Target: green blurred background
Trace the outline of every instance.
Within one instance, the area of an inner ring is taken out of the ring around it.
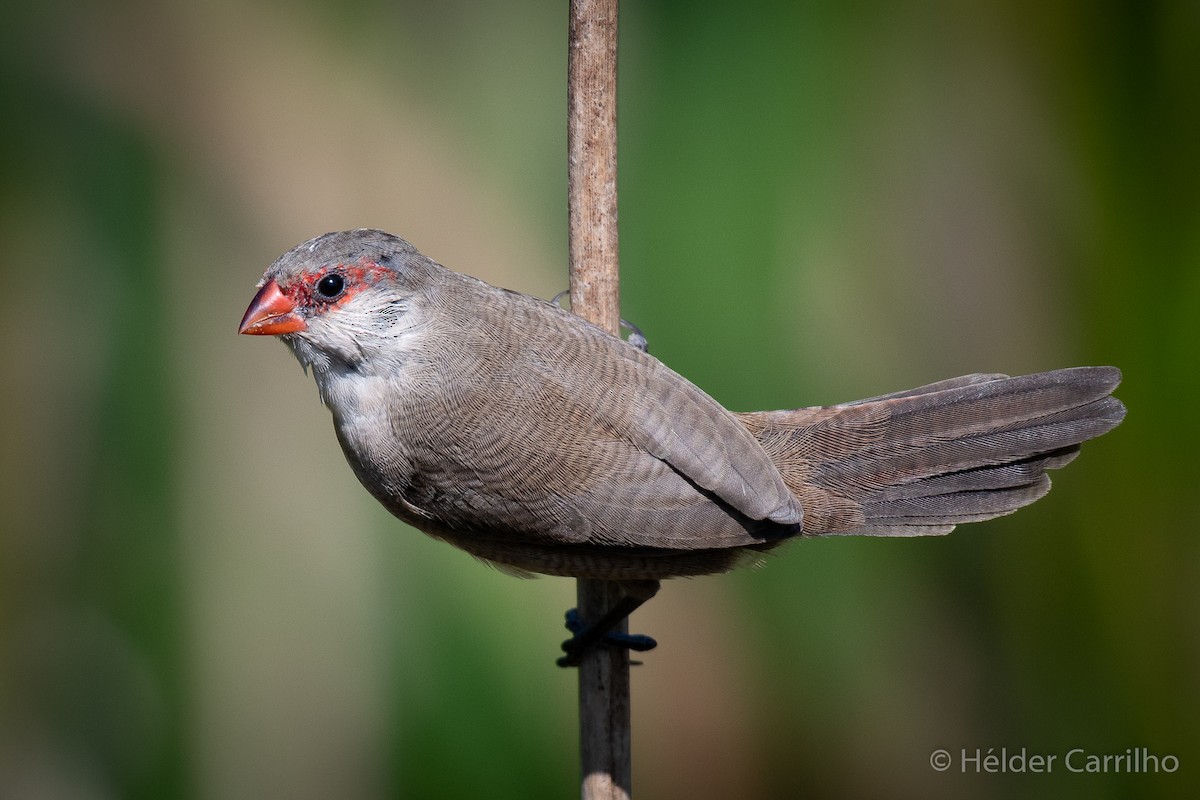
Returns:
[[[621,211],[624,314],[646,330],[654,353],[736,410],[845,401],[973,371],[1028,372],[1075,364],[1118,364],[1130,418],[1059,475],[1051,497],[1018,515],[929,540],[827,540],[794,544],[760,570],[673,583],[633,621],[662,642],[634,677],[635,790],[642,797],[1197,797],[1200,762],[1197,317],[1200,310],[1200,7],[1194,2],[820,2],[793,3],[625,2],[621,46]],[[568,797],[576,793],[575,675],[553,666],[574,584],[562,579],[514,580],[403,527],[376,507],[347,470],[314,387],[280,345],[234,335],[261,270],[287,247],[326,230],[375,225],[404,235],[443,264],[544,297],[566,287],[565,134],[566,3],[550,2],[50,2],[10,5],[0,36],[0,258],[5,377],[0,409],[0,798]],[[1075,775],[1062,766],[1067,750],[1118,754],[1133,746],[1179,759],[1175,774]],[[962,774],[960,751],[1058,754],[1051,775]],[[944,775],[928,765],[936,747],[956,754]]]

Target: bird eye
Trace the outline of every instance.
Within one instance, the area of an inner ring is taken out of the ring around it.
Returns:
[[[316,286],[316,290],[323,298],[330,299],[338,297],[344,289],[345,283],[344,279],[340,274],[334,273],[330,273],[320,279]]]

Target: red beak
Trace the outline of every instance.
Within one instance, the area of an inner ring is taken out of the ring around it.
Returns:
[[[260,335],[279,335],[295,333],[306,330],[306,323],[296,311],[296,304],[283,293],[275,280],[271,279],[258,291],[247,310],[239,327],[239,334]]]

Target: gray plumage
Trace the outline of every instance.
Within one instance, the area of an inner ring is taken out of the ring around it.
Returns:
[[[285,253],[266,272],[260,297],[275,284],[282,312],[247,312],[243,332],[276,333],[313,372],[349,463],[365,487],[396,516],[481,558],[517,571],[613,579],[651,579],[718,572],[792,537],[832,534],[917,535],[946,533],[956,525],[1007,514],[1045,494],[1051,485],[1045,471],[1068,463],[1084,441],[1116,427],[1125,411],[1111,394],[1121,378],[1115,367],[1075,368],[1027,376],[972,375],[855,403],[783,411],[732,413],[661,362],[552,304],[443,269],[403,240],[378,230],[329,233]],[[329,274],[345,283],[335,297],[321,294]],[[289,322],[273,330],[261,320]]]

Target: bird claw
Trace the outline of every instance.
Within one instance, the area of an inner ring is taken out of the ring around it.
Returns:
[[[627,330],[629,334],[626,341],[644,353],[648,353],[648,340],[641,330],[635,325],[621,318],[620,323],[621,327]]]
[[[631,634],[610,630],[600,633],[592,626],[587,625],[581,618],[577,609],[572,608],[566,612],[565,626],[574,636],[562,643],[562,649],[567,653],[555,662],[561,667],[579,666],[585,654],[598,646],[616,647],[638,652],[644,652],[657,647],[657,641],[648,635]],[[629,662],[634,665],[641,662]]]
[[[620,323],[621,328],[628,331],[627,342],[642,352],[648,353],[648,339],[638,326],[621,318]],[[564,297],[569,299],[569,290],[565,290],[555,295],[550,302],[553,305],[559,305]]]

